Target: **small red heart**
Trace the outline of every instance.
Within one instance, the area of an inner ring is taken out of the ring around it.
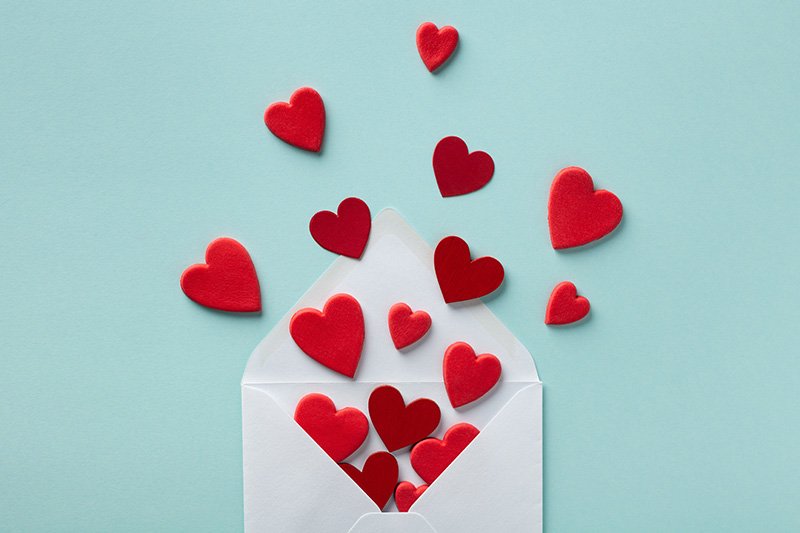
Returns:
[[[417,399],[406,406],[400,392],[395,387],[384,385],[376,388],[370,395],[368,406],[371,421],[376,431],[390,453],[414,444],[428,436],[438,427],[440,420],[440,409],[434,401],[424,398]]]
[[[443,367],[444,385],[452,406],[456,408],[467,404],[478,399],[491,390],[499,380],[501,372],[501,362],[493,355],[488,353],[477,356],[471,346],[464,342],[456,342],[449,346],[444,354]]]
[[[388,452],[375,452],[368,457],[361,471],[347,463],[340,464],[341,467],[355,482],[376,504],[382,510],[388,502],[391,497],[398,479],[398,466],[395,457]]]
[[[416,35],[416,41],[419,54],[428,70],[432,72],[441,66],[451,55],[455,49],[458,42],[458,33],[456,29],[450,26],[445,26],[440,29],[434,24],[430,22],[426,22],[419,26]]]
[[[412,312],[412,310],[406,303],[397,303],[391,307],[388,316],[388,321],[390,334],[396,349],[400,350],[411,345],[422,338],[431,327],[431,317],[426,311],[420,311]]]
[[[416,500],[427,490],[428,486],[423,484],[418,487],[416,487],[410,482],[405,481],[398,484],[395,490],[395,501],[399,512],[407,512]]]
[[[458,137],[450,136],[441,139],[434,150],[433,159],[433,169],[441,195],[447,197],[462,195],[478,190],[487,184],[493,176],[494,168],[494,162],[490,155],[482,151],[469,152],[466,143]]]
[[[367,243],[371,228],[371,218],[369,209],[366,203],[357,198],[352,197],[344,200],[339,204],[336,215],[330,211],[320,211],[313,216],[310,222],[309,227],[312,237],[321,247],[332,252],[354,258],[360,258]]]
[[[552,246],[556,249],[563,249],[584,245],[601,238],[613,231],[621,221],[623,210],[620,200],[611,192],[604,190],[595,190],[591,176],[583,169],[576,167],[568,167],[558,173],[551,186],[548,208],[548,217]]]
[[[443,239],[438,243],[434,255],[434,265],[437,279],[446,304],[481,297],[490,293],[499,287],[503,280],[504,270],[500,262],[491,257],[483,257],[470,261],[470,254],[469,247],[465,241],[455,235]]]
[[[266,125],[273,134],[285,142],[296,147],[314,152],[319,152],[323,138],[325,126],[325,111],[322,99],[315,89],[304,87],[296,90],[291,96],[289,103],[283,102],[276,102],[270,105],[265,112],[264,119]]]
[[[206,263],[192,265],[183,272],[180,281],[181,288],[187,297],[201,305],[219,310],[237,312],[256,312],[261,310],[261,300],[259,283],[253,263],[247,251],[242,245],[232,238],[218,238],[210,243],[206,249],[205,258]]]
[[[365,335],[363,313],[357,300],[348,294],[337,294],[328,299],[322,312],[312,308],[306,308],[296,311],[290,322],[290,334],[299,348],[313,359],[330,369],[349,377],[354,377],[361,355]]]
[[[549,325],[558,325],[569,324],[581,320],[589,313],[590,307],[590,303],[585,297],[577,296],[577,291],[575,285],[570,282],[561,282],[553,289],[547,305],[546,312],[545,323]]]
[[[294,419],[335,462],[341,462],[353,453],[363,444],[367,437],[369,429],[369,424],[365,415],[358,409],[351,407],[347,407],[337,411],[333,402],[330,398],[322,394],[314,393],[305,396],[298,402],[294,415]]]
[[[445,434],[442,440],[431,438],[425,439],[412,448],[410,458],[412,466],[416,472],[426,483],[431,484],[456,458],[479,433],[478,429],[467,423],[460,423],[451,427]]]

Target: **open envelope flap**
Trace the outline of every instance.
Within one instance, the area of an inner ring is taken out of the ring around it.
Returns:
[[[358,300],[362,308],[365,322],[365,339],[360,363],[355,376],[355,381],[414,381],[429,382],[442,380],[442,357],[448,345],[458,341],[468,342],[478,353],[491,353],[499,358],[503,367],[502,381],[539,381],[532,356],[480,300],[450,304],[444,304],[433,268],[433,251],[396,211],[386,208],[375,217],[368,244],[360,260],[340,256],[259,345],[249,360],[241,383],[334,382],[344,383],[352,381],[314,361],[299,349],[289,335],[289,323],[295,311],[307,307],[321,309],[329,297],[338,293],[350,294]],[[432,329],[415,345],[401,353],[395,349],[388,331],[387,318],[389,309],[397,302],[404,302],[414,310],[425,310],[432,318]]]
[[[347,533],[437,533],[432,527],[421,515],[411,512],[406,513],[370,513],[362,516]]]
[[[488,425],[431,485],[412,506],[411,510],[420,514],[440,533],[462,533],[468,531],[496,531],[509,532],[542,531],[542,384],[536,383],[518,392]]]
[[[363,514],[380,511],[376,505],[306,433],[263,391],[243,386],[242,395],[243,406],[244,472],[244,500],[245,530],[254,532],[305,531],[311,532],[334,531],[347,531]]]

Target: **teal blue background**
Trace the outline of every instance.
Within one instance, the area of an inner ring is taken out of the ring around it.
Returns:
[[[486,302],[532,352],[545,387],[545,525],[547,531],[787,531],[800,529],[800,345],[798,88],[800,6],[795,2],[530,2],[409,2],[197,3],[191,6],[139,0],[122,2],[4,2],[0,10],[0,129],[0,336],[0,529],[8,531],[234,531],[242,529],[240,378],[251,350],[335,258],[312,242],[306,227],[311,216],[353,194],[365,199],[375,214],[385,206],[397,208],[430,244],[449,233],[464,237],[477,254],[497,256],[507,269],[505,288]],[[610,239],[587,249],[559,254],[550,247],[546,219],[548,186],[559,168],[579,165],[624,202],[624,223]],[[237,238],[251,251],[263,289],[264,312],[256,317],[225,314],[200,307],[183,296],[178,281],[183,268],[202,260],[206,244],[222,234]],[[304,85],[315,87],[325,100],[328,122],[321,156],[297,150],[273,138],[261,121],[265,107]],[[446,199],[439,197],[429,161],[437,140],[455,134],[496,160],[495,178],[477,193]],[[462,36],[454,59],[437,75],[429,75],[415,51],[414,30],[425,20],[456,26]],[[557,330],[543,325],[544,307],[553,285],[570,279],[593,304],[589,322]]]

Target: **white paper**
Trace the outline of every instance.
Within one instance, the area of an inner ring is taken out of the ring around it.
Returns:
[[[254,351],[243,376],[245,499],[246,530],[290,531],[300,519],[304,531],[348,531],[365,513],[378,511],[377,507],[292,419],[295,404],[305,394],[316,392],[328,395],[338,408],[352,406],[367,414],[368,395],[377,385],[390,384],[399,389],[407,403],[422,396],[435,400],[442,411],[442,422],[433,436],[441,439],[446,429],[458,422],[469,422],[483,431],[417,502],[411,510],[428,507],[427,500],[442,502],[467,497],[472,489],[477,500],[465,504],[486,509],[484,522],[490,530],[507,519],[483,505],[487,483],[521,493],[535,516],[526,531],[541,529],[541,397],[515,402],[528,404],[521,410],[537,417],[539,430],[514,430],[510,436],[529,457],[518,458],[521,462],[490,471],[479,471],[481,482],[465,473],[460,483],[456,466],[476,448],[507,457],[512,446],[499,437],[483,438],[498,414],[514,407],[509,401],[520,396],[531,385],[540,383],[530,354],[481,301],[445,305],[432,266],[433,251],[395,211],[385,209],[374,219],[369,244],[360,260],[340,257]],[[352,294],[361,304],[365,321],[365,344],[354,380],[332,371],[305,355],[290,338],[288,324],[295,311],[306,306],[321,309],[327,299],[335,293]],[[501,381],[484,398],[456,410],[450,406],[442,381],[442,360],[445,349],[455,341],[467,342],[479,353],[493,353],[502,363]],[[420,342],[400,352],[393,347],[386,318],[393,303],[405,302],[414,310],[426,310],[432,317],[432,328]],[[505,468],[520,469],[538,463],[539,472],[527,487],[504,483]],[[385,449],[372,427],[366,443],[346,461],[360,469],[369,454]],[[410,467],[408,449],[395,452],[400,469],[400,481],[423,482]],[[435,520],[420,512],[437,532],[452,531],[447,515],[429,510]],[[274,480],[292,487],[285,498],[275,494]],[[391,512],[364,519],[370,524]],[[455,520],[464,501],[451,510]],[[463,485],[458,491],[448,487],[451,483]],[[514,501],[506,496],[499,494],[499,500]],[[397,510],[393,502],[385,510]]]
[[[406,513],[392,513],[388,515],[384,513],[370,513],[362,516],[348,533],[435,533],[435,531],[427,521],[419,514],[412,512]]]

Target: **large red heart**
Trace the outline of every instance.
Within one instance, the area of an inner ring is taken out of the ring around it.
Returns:
[[[323,138],[325,126],[325,111],[322,99],[315,89],[304,87],[295,91],[291,96],[289,102],[277,102],[270,105],[265,112],[264,119],[266,126],[275,136],[289,144],[299,148],[319,153]]]
[[[183,272],[180,281],[181,288],[190,299],[204,306],[225,311],[242,312],[256,312],[261,310],[261,298],[258,280],[252,260],[244,247],[234,239],[225,237],[213,241],[207,246],[204,263],[192,265]]]
[[[559,172],[551,185],[548,209],[548,217],[552,246],[556,249],[564,249],[584,245],[601,238],[613,231],[621,221],[623,210],[620,200],[611,192],[604,190],[595,190],[591,176],[583,169],[576,167],[568,167]]]
[[[413,504],[427,489],[429,485],[420,485],[419,487],[415,487],[411,482],[404,481],[398,484],[394,494],[397,507],[399,512],[407,512]]]
[[[412,448],[410,458],[412,466],[416,472],[426,483],[431,484],[456,458],[479,433],[478,429],[468,423],[460,423],[451,427],[445,434],[442,440],[431,438],[422,441]]]
[[[339,465],[375,503],[382,510],[391,497],[398,479],[398,465],[394,456],[386,452],[377,452],[370,455],[365,463],[362,471],[349,464],[345,463]]]
[[[360,447],[366,439],[369,429],[369,424],[366,417],[360,410],[350,407],[343,408],[337,411],[333,402],[330,398],[322,394],[314,393],[305,396],[298,402],[293,418],[334,461],[339,462],[343,461]]]
[[[455,49],[458,42],[458,33],[456,29],[450,26],[445,26],[440,29],[434,24],[430,22],[426,22],[419,26],[416,35],[416,42],[419,53],[427,69],[432,72],[442,65],[451,55]]]
[[[454,408],[460,407],[478,399],[492,389],[499,380],[501,372],[501,362],[493,355],[488,353],[477,356],[471,346],[464,342],[456,342],[449,346],[445,353],[443,361],[443,374],[445,388],[451,403]]]
[[[294,314],[290,322],[290,334],[299,348],[316,361],[337,372],[349,377],[354,377],[361,355],[365,335],[363,313],[357,300],[348,294],[337,294],[328,299],[322,312],[312,308],[301,309]]]
[[[553,289],[547,305],[546,312],[545,323],[549,325],[558,325],[569,324],[581,320],[589,313],[590,307],[590,303],[585,297],[577,296],[577,291],[575,285],[570,282],[561,282]]]
[[[371,422],[389,452],[395,451],[414,444],[428,436],[438,427],[440,420],[440,409],[434,401],[424,398],[417,399],[406,406],[400,392],[395,387],[384,385],[375,389],[370,396],[368,405]]]
[[[330,211],[320,211],[313,216],[309,225],[310,232],[315,241],[322,247],[335,253],[358,259],[362,254],[367,243],[371,228],[371,220],[369,208],[366,203],[357,198],[352,197],[344,200],[339,204],[336,215]]]
[[[490,293],[499,287],[503,280],[504,270],[500,262],[491,257],[483,257],[470,261],[470,254],[469,247],[465,241],[454,235],[443,239],[438,243],[434,255],[434,267],[440,288],[446,303],[450,303],[482,297]]]
[[[412,312],[412,310],[406,303],[397,303],[391,307],[388,316],[388,323],[391,337],[396,348],[400,350],[411,345],[423,337],[431,327],[431,317],[426,311],[420,311]]]
[[[441,139],[434,150],[433,159],[433,169],[441,195],[447,197],[462,195],[475,191],[486,185],[493,176],[494,168],[494,162],[490,155],[482,151],[469,152],[466,143],[458,137],[450,136]]]

